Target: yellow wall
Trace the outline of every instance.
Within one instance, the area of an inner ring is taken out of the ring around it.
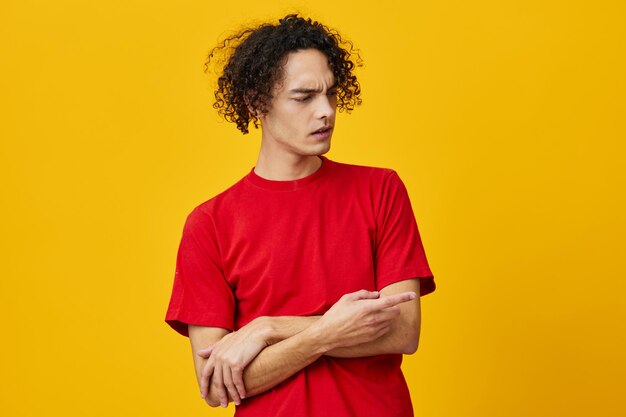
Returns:
[[[418,353],[404,361],[417,416],[624,416],[626,330],[624,304],[624,180],[626,15],[623,1],[404,1],[348,6],[334,0],[319,0],[309,5],[277,1],[271,7],[256,1],[227,2],[191,1],[15,1],[4,2],[0,19],[0,149],[2,265],[0,304],[2,318],[0,411],[5,416],[155,416],[231,415],[232,410],[210,412],[197,395],[187,340],[178,336],[162,322],[173,277],[175,253],[186,213],[245,174],[254,164],[260,135],[241,136],[233,126],[220,122],[211,107],[210,80],[201,72],[204,55],[217,39],[241,23],[281,16],[295,7],[340,29],[360,46],[366,65],[359,73],[364,91],[364,105],[350,116],[340,116],[330,157],[344,162],[394,167],[407,184],[439,290],[423,300],[423,336]]]

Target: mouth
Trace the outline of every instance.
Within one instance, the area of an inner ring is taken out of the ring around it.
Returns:
[[[325,126],[311,133],[313,134],[322,135],[327,133],[331,131],[333,127],[334,126]]]

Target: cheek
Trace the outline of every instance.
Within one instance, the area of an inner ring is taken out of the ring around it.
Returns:
[[[295,118],[300,114],[301,110],[298,106],[294,104],[287,103],[277,107],[274,115],[276,120],[282,124],[287,124]]]
[[[305,107],[301,106],[290,106],[281,113],[281,117],[280,121],[282,126],[286,128],[294,130],[300,128],[304,128],[303,124],[307,117],[307,111]]]

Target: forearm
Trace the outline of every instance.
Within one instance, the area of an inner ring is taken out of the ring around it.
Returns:
[[[415,321],[399,315],[394,321],[389,332],[373,341],[353,346],[337,348],[331,350],[325,353],[325,355],[335,357],[361,357],[395,353],[409,354],[416,352],[419,335],[419,325]],[[307,328],[318,320],[322,316],[282,316],[280,317],[265,317],[269,338],[268,343],[273,344],[288,339]]]
[[[328,355],[336,357],[359,357],[398,353],[405,354],[413,354],[418,348],[421,324],[421,304],[419,294],[414,300],[398,305],[400,312],[399,316],[393,319],[391,322],[390,330],[386,333],[372,341],[366,343],[338,348],[326,353]],[[385,297],[405,291],[411,291],[420,294],[419,279],[411,279],[397,282],[389,285],[382,289],[381,292]]]
[[[277,316],[273,317],[269,316],[265,316],[258,319],[265,328],[266,340],[269,345],[272,345],[292,337],[306,329],[318,320],[322,316]]]
[[[372,341],[357,345],[337,348],[329,351],[324,355],[341,358],[351,358],[372,356],[386,354],[413,354],[417,349],[419,337],[419,328],[411,323],[402,322],[402,316],[395,319],[389,332]]]
[[[404,320],[396,320],[402,315],[398,305],[416,300],[416,294],[410,291],[386,296],[380,293],[362,290],[342,296],[322,317],[259,317],[235,332],[226,335],[197,355],[210,358],[204,365],[200,378],[202,395],[210,405],[221,404],[225,407],[229,395],[238,404],[241,399],[259,394],[277,385],[325,354],[348,357],[374,355],[386,353],[403,352],[402,348],[396,348],[394,343],[402,337],[381,338],[392,330],[400,335],[405,331]],[[394,321],[398,322],[398,326],[393,326]]]
[[[414,300],[399,305],[400,315],[392,320],[389,331],[376,339],[365,343],[337,348],[328,351],[324,355],[336,357],[361,357],[395,353],[410,354],[414,353],[417,349],[419,341],[421,322],[421,305],[419,296]],[[268,343],[272,344],[292,337],[310,326],[323,316],[283,316],[281,317],[262,317],[262,325],[267,329]],[[405,291],[413,291],[419,295],[419,279],[413,279],[398,282],[385,287],[381,292],[383,296],[388,296]]]
[[[250,364],[244,370],[243,377],[246,390],[246,397],[253,396],[264,392],[274,387],[313,362],[331,348],[317,330],[310,326],[318,318],[296,317],[274,318],[282,324],[277,330],[274,337],[280,332],[291,331],[295,333],[289,337],[275,343],[262,350]],[[220,403],[215,390],[210,390],[208,402]]]
[[[323,355],[338,357],[348,357],[369,356],[387,353],[395,353],[393,345],[388,338],[381,337],[371,342],[359,344],[351,347],[336,347],[337,343],[331,345],[326,337],[314,326],[322,316],[282,316],[278,317],[260,317],[255,324],[265,336],[267,341],[270,345],[261,351],[244,370],[243,379],[246,389],[246,397],[254,396],[264,392],[274,387],[312,363]],[[214,406],[219,405],[220,401],[217,390],[211,388],[206,399],[208,403]]]

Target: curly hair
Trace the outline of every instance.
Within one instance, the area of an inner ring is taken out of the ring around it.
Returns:
[[[317,49],[326,55],[337,84],[337,106],[339,110],[349,112],[362,103],[360,86],[354,73],[355,66],[362,66],[362,61],[358,51],[350,41],[344,40],[338,32],[318,22],[300,17],[296,14],[290,14],[279,20],[278,24],[274,25],[266,23],[253,28],[244,29],[234,35],[227,38],[210,51],[204,65],[204,69],[207,74],[211,64],[216,65],[221,73],[218,78],[213,107],[228,121],[236,123],[237,127],[243,134],[247,134],[250,121],[259,128],[257,113],[266,114],[272,98],[272,89],[276,83],[282,80],[286,56],[291,52],[311,48]],[[250,113],[249,106],[256,111]]]

